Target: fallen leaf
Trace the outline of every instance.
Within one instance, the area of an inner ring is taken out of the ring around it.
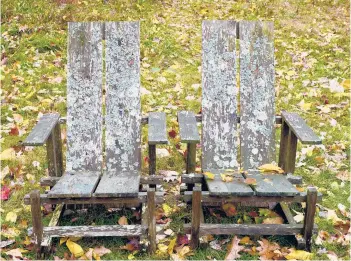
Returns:
[[[251,241],[249,236],[244,236],[246,237],[241,238],[239,244],[251,244],[254,242]]]
[[[260,260],[272,260],[274,256],[275,257],[278,254],[273,252],[281,247],[276,243],[271,243],[266,239],[262,239],[262,241],[259,240],[258,242],[260,245],[260,247],[257,247],[258,252],[259,250]]]
[[[94,254],[98,255],[100,257],[104,256],[103,255],[111,253],[111,250],[104,247],[105,246],[102,246],[94,248],[93,253]]]
[[[177,245],[184,245],[189,244],[189,240],[187,235],[185,234],[178,234],[177,237]]]
[[[123,226],[124,225],[128,225],[128,221],[126,217],[124,216],[123,216],[119,218],[118,223],[119,225]]]
[[[215,176],[213,173],[209,172],[205,172],[203,173],[208,179],[213,180],[214,180]]]
[[[222,249],[222,247],[218,240],[214,240],[210,242],[209,245],[212,249],[219,251],[223,250]]]
[[[17,249],[8,250],[10,251],[5,252],[5,254],[14,257],[12,258],[16,257],[21,258],[24,256],[22,256],[22,252],[20,248],[15,248]]]
[[[287,255],[284,257],[288,260],[311,260],[312,256],[312,253],[307,252],[302,250],[296,250],[294,249]]]
[[[176,244],[177,238],[175,238],[171,240],[168,246],[168,253],[170,256],[173,252],[174,248]]]
[[[254,178],[245,178],[244,183],[248,184],[249,185],[257,185],[257,180]]]
[[[9,149],[5,149],[0,155],[0,158],[1,162],[3,160],[14,160],[16,158],[16,154],[14,149],[12,148],[7,148]]]
[[[5,220],[9,222],[15,223],[17,219],[17,214],[14,212],[8,212],[6,216],[6,219]]]
[[[273,172],[281,174],[285,173],[284,172],[284,170],[279,167],[272,164],[265,164],[257,168],[262,172]]]
[[[232,217],[236,215],[237,211],[236,212],[236,207],[231,203],[226,203],[222,205],[222,208],[224,212],[225,212],[228,217]]]
[[[264,219],[262,223],[263,224],[283,224],[284,222],[283,218],[278,216],[279,217],[268,218]]]
[[[244,247],[239,245],[240,239],[236,238],[238,237],[236,235],[232,240],[230,244],[227,247],[228,251],[226,255],[225,260],[235,260],[239,258],[240,258],[241,255],[238,253],[241,252],[244,248]]]
[[[8,200],[9,198],[10,192],[11,192],[10,188],[6,186],[2,186],[1,189],[1,196],[0,194],[1,200]]]
[[[59,245],[61,245],[67,241],[68,239],[68,237],[63,237],[65,238],[60,238]]]
[[[161,243],[157,245],[158,249],[161,253],[166,253],[168,250],[168,246],[162,243]]]
[[[69,239],[66,241],[66,245],[72,254],[76,257],[80,257],[85,254],[84,253],[84,252],[81,246],[78,244],[74,242]]]
[[[7,240],[5,241],[0,241],[0,249],[8,246],[14,243],[16,241],[14,240]]]
[[[162,203],[162,208],[166,217],[167,217],[174,212],[173,211],[173,210],[168,204],[164,203],[163,205]]]
[[[227,182],[232,182],[233,181],[233,177],[225,174],[221,174],[221,177],[222,181]]]

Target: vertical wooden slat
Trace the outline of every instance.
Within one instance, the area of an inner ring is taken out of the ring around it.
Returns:
[[[237,148],[237,113],[236,115],[237,105],[236,98],[237,94],[236,79],[236,49],[235,44],[236,36],[235,21],[204,21],[202,24],[202,46],[203,50],[202,63],[202,121],[203,125],[202,144],[202,150],[203,154],[202,163],[202,169],[218,169],[233,168],[237,166],[236,152]]]
[[[195,171],[196,165],[196,143],[187,143],[187,155],[186,168],[186,172],[187,174],[196,172]]]
[[[245,21],[239,22],[240,57],[240,141],[242,165],[244,169],[253,169],[265,163],[270,163],[275,160],[275,136],[274,132],[275,114],[274,66],[274,53],[273,22]]]
[[[102,169],[102,124],[103,120],[102,111],[102,36],[101,23],[79,23],[74,22],[69,23],[68,52],[67,93],[67,170],[84,170],[97,171]]]
[[[33,190],[30,195],[31,207],[32,221],[33,227],[33,231],[36,248],[37,253],[38,257],[40,256],[41,252],[41,244],[43,237],[43,228],[42,217],[40,199],[40,194],[39,190]]]
[[[153,188],[149,188],[147,194],[147,199],[148,223],[148,236],[150,245],[149,246],[149,251],[152,255],[156,250],[156,227],[155,208],[155,189]]]
[[[289,129],[288,139],[288,143],[287,141],[288,146],[285,164],[285,168],[284,169],[286,173],[294,173],[295,167],[296,158],[297,142],[297,138],[295,134],[290,130]]]
[[[311,240],[314,224],[314,219],[316,210],[317,196],[317,189],[314,187],[308,187],[307,190],[307,198],[305,215],[304,222],[303,230],[304,232],[304,238],[306,241],[306,249],[311,252]]]
[[[63,172],[63,165],[61,135],[60,125],[57,121],[56,125],[48,138],[46,142],[47,155],[49,176],[54,177],[58,177],[62,176]]]
[[[109,22],[105,24],[106,30],[105,34],[106,40],[106,122],[106,167],[108,171],[116,171],[116,175],[122,171],[139,170],[141,162],[141,118],[140,95],[140,36],[139,22]]]
[[[149,144],[149,149],[148,147],[149,155],[149,175],[155,175],[156,173],[156,145]]]
[[[192,201],[192,205],[191,234],[191,240],[190,244],[193,249],[196,249],[199,245],[199,237],[201,218],[201,210],[202,212],[201,205],[201,187],[197,186],[194,186],[193,191]]]
[[[280,147],[279,154],[279,161],[278,165],[283,169],[285,169],[288,155],[288,141],[289,131],[289,127],[284,120],[282,120],[281,129]]]

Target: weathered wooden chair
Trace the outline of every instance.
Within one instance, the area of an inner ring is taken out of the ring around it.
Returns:
[[[306,194],[300,192],[292,185],[301,182],[301,177],[293,176],[296,156],[297,140],[304,144],[320,144],[321,141],[297,114],[283,111],[280,116],[275,116],[273,22],[241,21],[204,21],[202,25],[202,115],[196,115],[192,112],[182,111],[178,113],[181,140],[188,148],[186,174],[182,176],[182,182],[188,184],[188,189],[184,193],[184,197],[188,202],[192,200],[192,225],[186,225],[186,230],[192,234],[192,247],[198,247],[199,235],[212,234],[273,235],[303,235],[303,237],[296,236],[300,247],[310,248],[314,222],[316,203],[320,197],[314,187],[309,187]],[[218,206],[226,202],[231,202],[244,205],[260,205],[271,202],[279,202],[289,224],[204,224],[201,205]],[[263,174],[256,170],[261,165],[275,162],[275,124],[281,124],[281,134],[279,158],[279,166],[285,170],[285,175]],[[196,145],[200,140],[196,122],[202,122],[202,171],[216,174],[213,180],[201,174],[194,174],[196,157]],[[293,202],[307,202],[303,226],[295,223],[287,204]],[[239,171],[231,176],[235,179],[230,182],[223,182],[220,175],[228,169],[240,169],[246,172]],[[239,68],[240,93],[238,96],[237,79],[237,57],[240,61]],[[246,178],[255,178],[257,183],[255,186],[245,183]],[[195,183],[202,183],[202,187],[209,191],[202,191]],[[240,110],[237,102],[240,95]],[[238,40],[240,49],[235,48]],[[237,143],[240,136],[240,145]],[[238,158],[238,147],[240,151]]]
[[[155,190],[151,188],[146,192],[139,192],[140,185],[150,183],[148,177],[141,176],[141,125],[149,123],[149,132],[150,174],[155,174],[155,144],[167,143],[165,113],[149,113],[148,117],[141,117],[140,94],[140,55],[139,22],[112,22],[102,23],[94,22],[92,23],[69,23],[68,50],[67,120],[61,119],[58,113],[44,114],[22,145],[29,146],[38,146],[46,144],[48,161],[49,177],[42,179],[41,185],[52,187],[45,195],[35,191],[25,197],[25,203],[31,205],[33,225],[30,231],[35,238],[39,253],[50,244],[52,237],[140,236],[148,233],[150,242],[150,250],[154,251],[156,247],[154,210],[156,197]],[[147,205],[148,212],[143,213],[142,225],[57,226],[63,204],[111,204],[123,207],[140,207],[143,203]],[[63,175],[63,167],[60,123],[67,121],[67,147],[66,170]],[[44,203],[56,205],[55,213],[48,227],[43,227],[41,207]],[[106,80],[106,88],[103,92],[104,75]],[[106,100],[106,108],[104,113],[104,100]],[[105,59],[105,73],[103,64]]]

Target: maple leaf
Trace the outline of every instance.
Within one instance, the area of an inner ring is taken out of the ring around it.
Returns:
[[[126,217],[124,216],[123,216],[119,218],[118,223],[119,225],[123,226],[124,225],[128,225],[128,221]]]
[[[168,135],[172,138],[174,139],[175,138],[177,134],[175,130],[173,128],[172,130],[168,132]]]
[[[259,250],[260,260],[271,260],[277,255],[274,251],[279,249],[280,248],[278,244],[276,243],[271,244],[267,239],[262,239],[262,241],[258,241],[260,245],[260,247],[257,247],[258,252]]]
[[[244,249],[244,247],[239,245],[240,239],[236,238],[238,237],[236,235],[232,240],[230,244],[227,247],[228,251],[226,256],[225,259],[226,260],[235,260],[239,258],[240,258],[241,255],[238,253]]]

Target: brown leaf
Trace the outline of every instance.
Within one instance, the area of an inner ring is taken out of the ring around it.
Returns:
[[[260,245],[260,247],[257,247],[258,252],[259,250],[260,260],[271,260],[277,257],[277,253],[273,252],[281,247],[276,243],[272,243],[272,244],[266,239],[262,239],[262,241],[258,241]]]
[[[123,225],[128,225],[128,221],[126,217],[124,216],[123,216],[119,218],[118,223],[118,224],[122,226]]]
[[[111,250],[104,247],[105,246],[102,246],[94,248],[93,252],[97,255],[101,257],[102,256],[106,254],[112,253],[111,252]]]
[[[278,216],[278,217],[267,218],[263,220],[262,224],[283,224],[284,222],[284,221],[282,217]]]
[[[225,260],[235,260],[239,258],[240,258],[240,256],[239,252],[243,250],[244,248],[244,247],[239,245],[240,239],[236,238],[238,237],[236,235],[228,246],[227,248],[228,250],[227,254],[225,258]]]
[[[250,185],[256,185],[257,184],[257,180],[254,178],[247,178],[243,181],[247,184]]]
[[[225,203],[227,204],[223,204],[222,207],[223,211],[225,212],[228,217],[232,217],[235,216],[236,212],[237,214],[236,207],[231,203]]]

